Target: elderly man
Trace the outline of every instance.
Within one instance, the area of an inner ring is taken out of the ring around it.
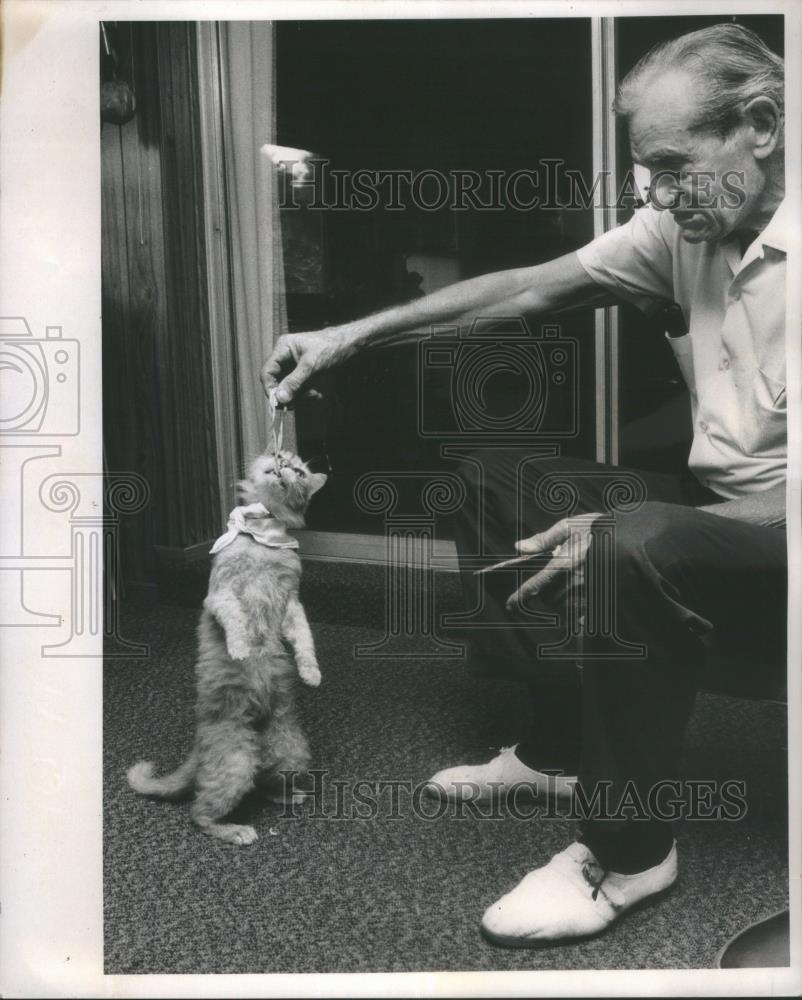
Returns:
[[[616,515],[614,557],[617,636],[644,649],[642,658],[587,659],[582,670],[580,717],[572,669],[541,663],[533,734],[487,764],[443,770],[433,780],[433,790],[453,798],[467,785],[485,795],[526,781],[541,789],[545,767],[573,773],[573,743],[581,742],[577,792],[587,806],[576,841],[487,909],[482,922],[484,934],[499,945],[532,946],[599,933],[635,904],[669,888],[677,878],[677,850],[670,825],[658,816],[633,816],[632,802],[646,803],[659,783],[676,779],[682,736],[698,686],[705,651],[703,636],[714,628],[737,639],[740,629],[756,628],[784,637],[786,562],[785,533],[786,417],[784,348],[786,215],[783,203],[783,63],[756,35],[734,24],[722,24],[675,39],[650,52],[621,83],[615,109],[628,125],[633,159],[652,173],[651,204],[635,213],[631,221],[572,254],[538,266],[482,276],[342,327],[281,338],[261,375],[266,389],[278,386],[278,400],[288,404],[311,375],[389,337],[462,317],[528,315],[624,300],[650,313],[672,301],[678,305],[688,332],[671,340],[692,395],[694,437],[686,476],[644,476],[649,499],[637,512]],[[579,588],[600,505],[599,489],[588,486],[579,499],[584,516],[549,524],[536,512],[525,526],[536,532],[517,543],[522,552],[572,552],[571,584]],[[513,470],[501,457],[487,472],[490,535],[500,554],[511,551],[516,523]],[[554,590],[555,566],[550,564],[527,579],[507,601],[510,608]],[[537,459],[536,471],[578,469],[577,463]],[[463,552],[477,552],[465,523],[457,540]]]

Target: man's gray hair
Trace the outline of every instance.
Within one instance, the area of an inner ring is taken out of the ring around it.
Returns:
[[[783,113],[784,106],[784,61],[769,48],[758,35],[742,26],[732,23],[723,23],[687,34],[658,45],[648,52],[627,75],[620,84],[614,106],[614,112],[629,121],[636,110],[642,94],[649,83],[667,71],[685,69],[695,76],[700,84],[698,112],[691,128],[726,136],[742,121],[743,109],[749,101],[758,96],[770,97]]]

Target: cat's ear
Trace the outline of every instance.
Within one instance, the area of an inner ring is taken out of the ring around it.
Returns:
[[[328,478],[325,473],[314,473],[309,476],[307,481],[308,481],[310,488],[309,495],[311,496],[324,486]]]

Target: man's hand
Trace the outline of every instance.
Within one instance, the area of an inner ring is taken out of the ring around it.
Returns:
[[[261,381],[266,395],[277,386],[276,400],[283,406],[290,404],[298,395],[301,388],[312,375],[345,361],[355,353],[356,348],[348,334],[336,327],[318,332],[283,335],[276,341],[273,352],[261,370]]]
[[[592,523],[602,515],[598,513],[590,513],[561,520],[545,531],[516,542],[516,549],[523,554],[551,553],[552,558],[544,568],[524,582],[508,599],[506,605],[508,612],[518,608],[527,597],[542,596],[548,598],[561,574],[567,571],[569,575],[568,589],[574,601],[578,601],[584,586],[584,574],[585,558],[592,541]]]

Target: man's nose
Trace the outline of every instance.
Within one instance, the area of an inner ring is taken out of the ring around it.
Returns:
[[[675,209],[682,207],[688,203],[690,193],[683,184],[679,176],[672,172],[665,171],[655,175],[652,179],[649,191],[649,202],[659,211]]]

